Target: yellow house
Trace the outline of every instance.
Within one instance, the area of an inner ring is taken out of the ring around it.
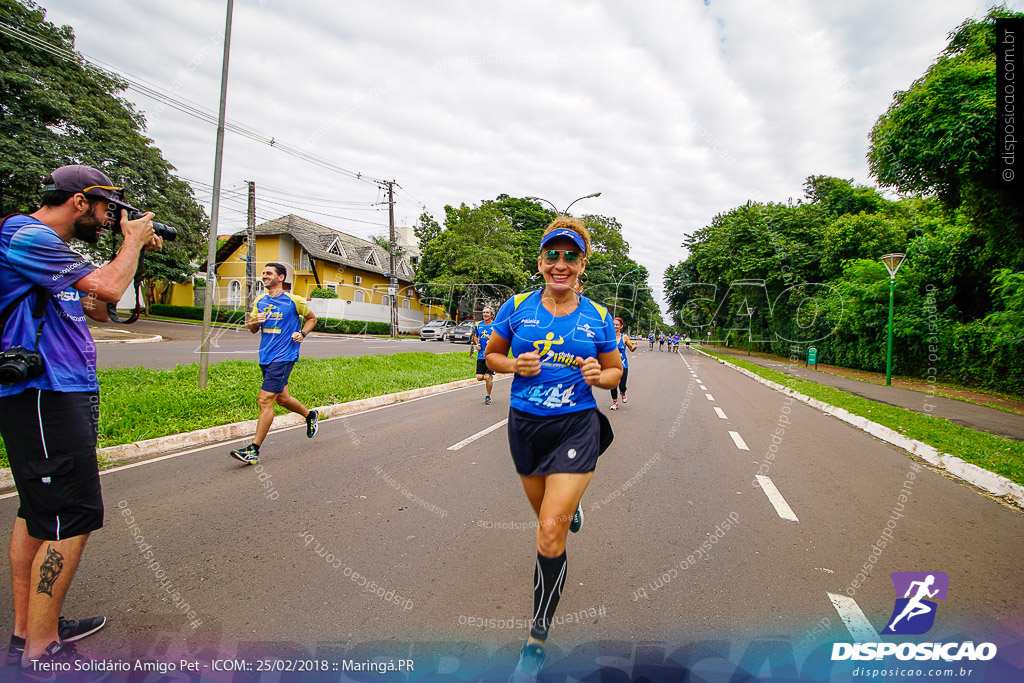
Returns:
[[[262,294],[263,287],[260,278],[264,265],[270,262],[282,263],[286,268],[285,290],[309,300],[317,316],[355,320],[388,321],[391,302],[388,252],[374,243],[313,222],[295,215],[287,215],[255,227],[254,296]],[[216,253],[217,295],[215,301],[218,306],[240,307],[245,305],[247,238],[245,230],[230,236]],[[401,330],[417,329],[427,320],[443,316],[442,308],[423,304],[413,286],[414,271],[406,256],[396,258],[397,301]],[[310,299],[313,288],[329,289],[337,293],[338,299]]]

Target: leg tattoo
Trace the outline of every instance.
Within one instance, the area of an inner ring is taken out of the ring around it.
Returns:
[[[52,586],[59,577],[63,567],[63,555],[48,545],[45,558],[40,567],[40,580],[37,589],[37,594],[46,594],[52,597]]]

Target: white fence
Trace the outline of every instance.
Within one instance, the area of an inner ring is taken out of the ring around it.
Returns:
[[[358,302],[349,303],[340,299],[324,299],[312,298],[308,302],[313,313],[319,317],[364,321],[383,322],[387,324],[390,320],[388,306]],[[420,311],[398,308],[399,331],[417,332],[424,323],[424,313]]]

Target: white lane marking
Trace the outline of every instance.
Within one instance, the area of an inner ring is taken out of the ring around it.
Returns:
[[[750,451],[749,450],[748,446],[747,446],[739,433],[734,431],[729,431],[729,433],[732,438],[738,449]]]
[[[705,394],[706,398],[710,401],[714,401],[715,400],[712,394],[708,393]]]
[[[722,409],[716,406],[715,405],[714,409],[718,416],[722,419],[728,419],[726,415]]]
[[[879,636],[863,612],[854,599],[846,595],[826,593],[854,640],[858,642],[878,642]]]
[[[761,475],[756,475],[756,479],[781,518],[790,521],[798,522],[799,521],[792,509],[783,497],[775,485],[768,476]]]
[[[508,420],[507,418],[453,445],[446,450],[456,451],[484,436],[507,424]]]
[[[700,389],[704,391],[707,391],[707,387],[705,385],[701,384],[699,385]]]

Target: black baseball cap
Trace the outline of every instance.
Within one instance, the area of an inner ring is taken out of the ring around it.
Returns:
[[[99,170],[89,166],[81,165],[67,165],[53,171],[50,177],[52,181],[44,186],[44,191],[65,191],[75,193],[82,193],[89,197],[102,198],[125,210],[132,211],[138,210],[123,201],[123,188],[113,186],[112,182],[109,177]]]

